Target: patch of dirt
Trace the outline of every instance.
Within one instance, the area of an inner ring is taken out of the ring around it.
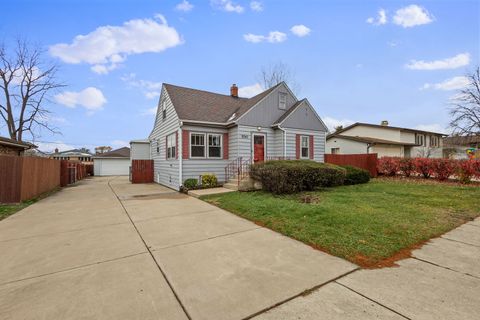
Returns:
[[[321,199],[320,198],[318,195],[310,194],[299,195],[299,200],[301,203],[308,204],[315,204],[319,203]]]
[[[397,267],[399,266],[396,262],[412,257],[412,251],[421,248],[424,244],[430,240],[428,240],[422,242],[401,250],[395,254],[385,259],[378,261],[374,260],[370,258],[359,254],[354,258],[352,262],[356,263],[356,264],[365,269],[375,269],[389,267]]]

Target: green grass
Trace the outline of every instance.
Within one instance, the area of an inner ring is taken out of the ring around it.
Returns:
[[[0,220],[4,219],[13,214],[32,204],[37,201],[36,199],[32,199],[18,204],[0,204]]]
[[[36,202],[44,198],[49,196],[54,193],[61,189],[60,188],[56,188],[39,196],[35,198],[16,204],[1,204],[0,202],[0,221],[8,217]]]
[[[201,197],[202,199],[250,220],[337,256],[341,257],[364,266],[374,266],[402,251],[446,232],[480,215],[480,208],[477,203],[480,198],[480,187],[440,184],[428,184],[393,180],[375,179],[367,184],[338,187],[294,195],[276,196],[262,191],[245,193],[236,192]],[[309,204],[300,202],[300,198],[306,195],[311,195],[317,198],[318,202]]]

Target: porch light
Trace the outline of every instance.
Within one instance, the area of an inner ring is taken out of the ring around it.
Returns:
[[[257,130],[260,131],[263,129],[259,126],[258,128],[257,126]]]

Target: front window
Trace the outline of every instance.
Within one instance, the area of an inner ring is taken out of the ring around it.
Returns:
[[[280,92],[279,95],[279,109],[285,110],[286,108],[287,98],[287,94],[285,93]]]
[[[200,134],[192,133],[190,139],[190,149],[191,147],[190,153],[192,158],[201,158],[205,157],[205,134]]]
[[[424,142],[425,138],[423,134],[417,134],[415,138],[415,143],[420,146],[423,146],[424,144]]]
[[[309,158],[309,137],[307,136],[302,136],[301,139],[301,158]]]
[[[176,137],[175,133],[167,136],[167,159],[174,159],[176,156]]]
[[[331,148],[331,154],[339,154],[340,152],[340,148]]]
[[[221,146],[221,135],[219,134],[209,134],[208,137],[208,157],[213,158],[221,158],[221,151],[222,153]]]
[[[438,136],[430,136],[430,146],[433,147],[439,147],[439,140]]]

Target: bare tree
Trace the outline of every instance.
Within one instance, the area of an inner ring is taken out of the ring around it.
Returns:
[[[49,102],[50,95],[58,89],[64,86],[56,81],[57,66],[54,64],[48,64],[42,58],[44,51],[37,47],[31,47],[26,41],[18,40],[13,50],[8,50],[5,44],[0,44],[0,115],[8,131],[10,138],[19,141],[23,141],[25,133],[29,133],[34,139],[40,130],[45,129],[53,133],[58,133],[57,129],[49,124],[50,112],[45,105]]]
[[[470,83],[456,95],[453,102],[450,110],[450,114],[452,118],[450,122],[450,126],[457,135],[480,135],[480,67],[477,67],[475,71],[472,74],[466,75]]]
[[[282,82],[286,83],[294,93],[298,93],[299,87],[295,79],[295,74],[291,70],[288,65],[281,62],[262,67],[261,71],[258,77],[258,80],[264,89],[270,88]]]

